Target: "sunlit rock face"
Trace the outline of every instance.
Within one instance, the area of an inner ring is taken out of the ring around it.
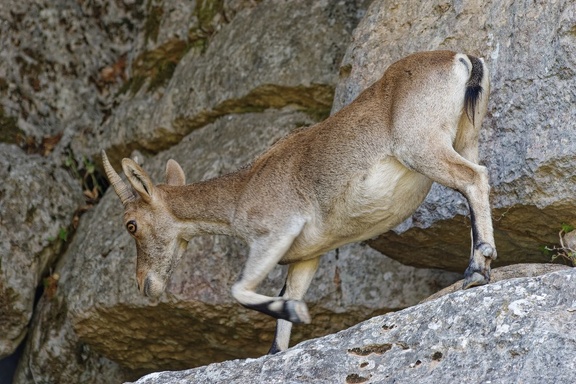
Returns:
[[[557,359],[558,350],[573,355],[576,351],[576,339],[571,327],[576,308],[572,293],[576,287],[574,268],[535,277],[511,279],[464,291],[460,290],[432,301],[397,312],[373,318],[336,334],[304,342],[285,352],[256,359],[234,360],[179,372],[159,372],[140,378],[135,384],[194,383],[244,383],[247,377],[256,382],[373,383],[425,383],[483,381],[497,383],[520,381],[551,384],[571,381],[576,367],[574,359]]]
[[[0,357],[10,354],[27,337],[14,382],[111,383],[134,380],[147,372],[188,368],[223,360],[260,356],[267,351],[273,335],[274,319],[240,307],[229,293],[244,264],[248,248],[239,240],[219,236],[195,238],[170,280],[166,293],[155,302],[140,296],[135,284],[135,245],[122,226],[122,205],[112,191],[80,218],[92,193],[85,180],[98,175],[100,150],[104,148],[118,171],[120,159],[135,154],[154,180],[161,183],[166,162],[171,157],[182,164],[189,182],[215,177],[241,167],[293,129],[314,124],[351,101],[397,59],[419,50],[450,49],[484,57],[491,72],[490,104],[480,137],[480,159],[490,172],[494,222],[499,258],[493,265],[549,261],[540,248],[557,244],[562,224],[576,224],[574,204],[574,73],[575,5],[568,0],[525,5],[522,1],[489,2],[401,1],[314,1],[246,0],[182,1],[178,0],[124,1],[25,0],[0,7],[0,235]],[[299,347],[270,360],[273,372],[277,360],[302,365],[305,378],[336,372],[326,382],[357,382],[387,375],[385,367],[406,371],[411,382],[424,382],[416,369],[428,366],[432,382],[452,381],[449,361],[462,359],[458,346],[438,342],[482,329],[493,335],[495,316],[504,345],[480,344],[510,350],[510,356],[496,356],[507,366],[507,357],[526,356],[525,363],[505,370],[529,381],[530,370],[517,374],[513,368],[533,366],[536,373],[548,360],[529,360],[545,349],[522,336],[540,332],[539,324],[561,333],[571,311],[562,292],[570,290],[570,273],[563,277],[498,284],[463,293],[458,292],[415,309],[360,325],[347,332],[353,342],[338,344],[339,335],[329,336],[332,347]],[[422,207],[400,227],[365,244],[348,245],[327,254],[305,299],[310,308],[313,324],[294,327],[293,344],[348,328],[366,319],[411,306],[458,279],[468,263],[470,237],[467,202],[457,193],[435,185]],[[273,296],[282,287],[285,271],[278,266],[259,289]],[[521,300],[522,293],[535,301],[510,307],[499,299],[499,291]],[[550,347],[570,353],[570,339],[550,340]],[[523,312],[540,322],[512,329]],[[193,372],[219,372],[226,379],[228,363]],[[250,373],[267,371],[258,362],[242,361]],[[560,309],[540,307],[539,291]],[[561,382],[572,360],[564,359],[556,377]],[[343,368],[335,371],[317,362],[314,356]],[[454,329],[437,320],[449,311]],[[515,269],[507,278],[524,273]],[[504,378],[495,374],[485,380]]]
[[[575,5],[569,1],[547,2],[528,8],[524,2],[510,0],[505,2],[479,1],[450,3],[441,1],[423,2],[410,1],[406,2],[375,1],[355,31],[353,40],[341,65],[341,80],[337,86],[333,112],[352,101],[360,91],[379,78],[391,63],[415,51],[448,49],[483,57],[492,74],[489,107],[480,135],[480,162],[488,168],[492,187],[491,196],[498,259],[494,266],[525,262],[545,262],[551,259],[540,250],[544,245],[557,244],[562,223],[574,223],[576,219],[574,191],[576,186],[576,129],[572,129],[576,114],[575,108],[576,38],[573,27],[576,23]],[[413,216],[395,230],[381,236],[370,244],[385,254],[406,264],[422,267],[438,267],[462,272],[466,267],[470,250],[468,208],[465,199],[457,192],[435,185],[424,203]]]

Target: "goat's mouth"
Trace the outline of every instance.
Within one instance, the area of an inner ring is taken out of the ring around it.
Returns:
[[[171,276],[175,267],[180,260],[187,247],[188,242],[184,240],[177,242],[173,244],[173,257],[171,257],[166,270],[155,271],[150,268],[143,278],[141,273],[137,274],[138,289],[145,297],[155,298],[159,297],[166,289],[167,283]],[[165,264],[164,268],[166,268]]]
[[[152,298],[156,298],[160,296],[164,291],[166,287],[166,283],[167,279],[160,273],[151,269],[146,270],[142,270],[138,271],[137,276],[137,281],[138,289],[142,295]]]
[[[148,274],[144,280],[143,285],[141,288],[141,292],[146,296],[152,298],[158,298],[164,291],[166,286],[165,282],[160,279],[152,273]]]

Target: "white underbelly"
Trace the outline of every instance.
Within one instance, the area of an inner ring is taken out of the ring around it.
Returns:
[[[344,191],[334,199],[333,205],[326,216],[321,218],[312,218],[307,224],[282,262],[288,262],[315,257],[344,244],[369,239],[394,228],[410,216],[423,201],[430,189],[432,182],[428,177],[410,170],[393,158],[389,157],[375,165],[365,172],[354,176]]]
[[[359,231],[379,231],[377,234],[390,230],[409,217],[424,200],[432,184],[431,179],[419,173],[410,170],[391,157],[373,166],[365,175],[359,175],[353,183],[347,198],[345,199],[347,203],[342,206],[340,216],[348,218],[351,224],[356,223]]]

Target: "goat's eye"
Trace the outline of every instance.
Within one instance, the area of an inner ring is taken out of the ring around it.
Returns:
[[[136,221],[132,220],[126,224],[126,226],[127,230],[131,233],[134,234],[137,230],[137,228]]]

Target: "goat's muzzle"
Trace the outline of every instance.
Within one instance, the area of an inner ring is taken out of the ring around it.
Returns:
[[[156,298],[160,296],[165,289],[164,284],[161,280],[156,277],[153,273],[150,273],[141,279],[137,279],[138,283],[138,288],[142,294],[148,297],[152,298]]]

